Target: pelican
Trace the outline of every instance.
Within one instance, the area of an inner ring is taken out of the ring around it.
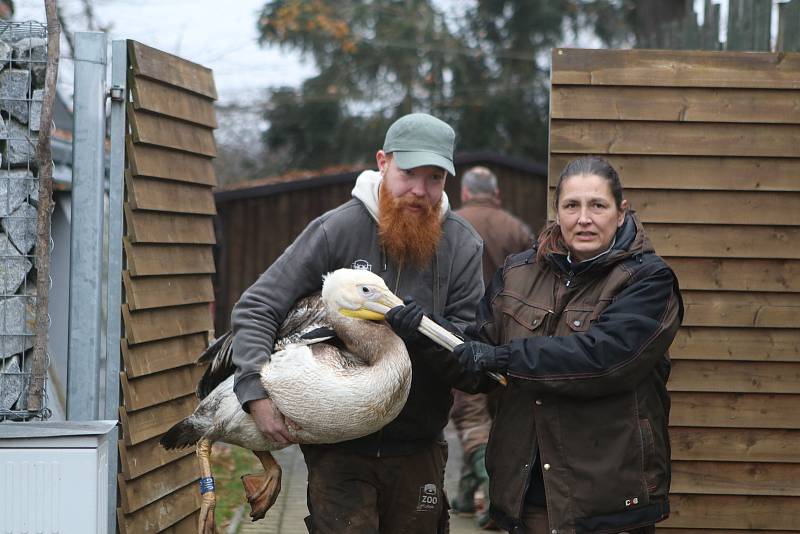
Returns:
[[[386,311],[404,303],[387,288],[380,276],[364,270],[340,269],[324,277],[321,295],[302,298],[294,307],[280,329],[274,351],[259,373],[261,382],[278,409],[296,425],[288,424],[289,431],[299,443],[333,443],[357,438],[377,431],[395,418],[404,406],[411,384],[411,365],[405,344],[383,320]],[[285,446],[268,440],[257,428],[251,416],[243,411],[233,390],[232,335],[228,332],[211,345],[199,358],[198,363],[210,363],[198,386],[197,394],[201,401],[193,413],[167,431],[159,442],[167,449],[196,445],[202,476],[200,482],[202,499],[198,532],[209,534],[215,532],[214,517],[215,497],[209,459],[211,444],[218,441],[240,446],[253,451],[263,466],[264,474],[242,476],[253,521],[263,518],[280,491],[281,469],[270,453]],[[450,350],[462,340],[425,317],[419,331]],[[340,343],[330,342],[335,337]]]

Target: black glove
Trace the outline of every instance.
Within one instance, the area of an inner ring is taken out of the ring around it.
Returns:
[[[508,361],[508,349],[505,347],[498,347],[475,341],[469,341],[456,346],[453,350],[454,355],[458,360],[461,366],[465,368],[468,372],[476,373],[480,373],[488,371],[495,371],[506,372]]]
[[[406,342],[415,341],[422,336],[418,331],[420,325],[424,314],[423,309],[410,296],[403,299],[405,306],[397,306],[389,310],[385,315],[385,320],[397,335]]]

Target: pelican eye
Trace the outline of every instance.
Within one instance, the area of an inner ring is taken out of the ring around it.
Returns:
[[[361,288],[363,293],[368,294],[370,291],[368,287],[366,286],[362,286]]]

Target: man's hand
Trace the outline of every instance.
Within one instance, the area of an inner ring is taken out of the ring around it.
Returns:
[[[504,372],[507,370],[508,354],[507,350],[498,350],[498,347],[475,341],[469,341],[455,347],[453,351],[461,366],[465,368],[468,372],[477,373],[482,373],[488,371],[497,371]]]
[[[397,335],[406,342],[409,342],[418,339],[420,335],[418,329],[421,323],[424,313],[421,307],[411,297],[406,297],[404,300],[405,305],[392,308],[385,315],[385,320]]]
[[[259,431],[270,440],[278,444],[287,444],[296,443],[297,441],[290,433],[287,425],[291,426],[293,430],[298,430],[301,428],[283,415],[269,398],[249,401],[248,406],[251,414]]]

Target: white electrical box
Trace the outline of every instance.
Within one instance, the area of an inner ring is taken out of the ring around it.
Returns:
[[[109,484],[108,467],[109,448],[116,446],[108,440],[109,432],[115,428],[116,421],[0,423],[0,534],[29,534],[36,533],[59,534],[107,534],[109,508],[108,489]]]

